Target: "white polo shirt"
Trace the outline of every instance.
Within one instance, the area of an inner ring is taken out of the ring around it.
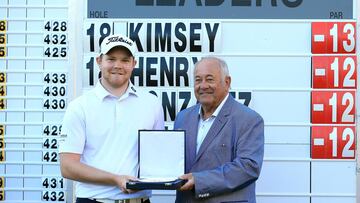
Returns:
[[[131,83],[125,93],[119,98],[112,95],[98,82],[95,88],[76,99],[69,104],[63,119],[62,130],[62,138],[59,142],[59,153],[66,152],[81,154],[81,162],[93,167],[116,174],[137,176],[138,168],[138,129],[164,129],[164,117],[161,103],[157,97],[147,92],[136,89]],[[76,184],[76,197],[97,198],[121,199],[142,197],[151,195],[151,191],[140,191],[136,193],[129,194],[125,194],[116,186],[107,186],[78,182]]]

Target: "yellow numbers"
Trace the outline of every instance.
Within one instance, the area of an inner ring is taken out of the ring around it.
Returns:
[[[7,50],[6,48],[7,38],[6,32],[7,28],[7,22],[4,20],[0,20],[0,58],[4,57],[8,54],[6,52]],[[0,110],[5,109],[6,107],[6,99],[2,97],[5,97],[7,93],[6,82],[6,73],[4,72],[0,72]],[[0,163],[3,163],[5,160],[5,142],[4,138],[5,132],[5,127],[4,125],[0,125]],[[4,189],[5,185],[5,179],[4,177],[0,177],[0,201],[4,201],[5,199],[5,193]]]
[[[5,193],[2,189],[0,192],[0,201],[4,201],[5,199]]]
[[[4,125],[0,125],[0,138],[4,138],[5,130],[5,126]]]
[[[6,85],[4,85],[0,83],[0,96],[6,96]]]
[[[0,72],[0,83],[5,83],[6,81],[6,73],[4,72]]]
[[[3,163],[5,160],[5,154],[4,149],[0,149],[0,163]]]
[[[5,186],[4,182],[5,184],[4,178],[5,177],[0,177],[0,188],[4,188],[4,184]]]
[[[7,27],[6,23],[7,24],[5,20],[0,20],[0,58],[6,56],[6,32],[5,34]]]
[[[4,33],[0,33],[0,44],[6,44],[6,34]]]
[[[0,45],[0,58],[3,57],[7,56],[6,55],[6,47],[1,47]]]
[[[3,98],[3,96],[6,96],[6,74],[4,72],[0,72],[0,110],[5,109],[6,107],[6,99]]]
[[[0,32],[5,32],[7,29],[7,25],[5,24],[7,24],[5,20],[0,20]]]
[[[0,110],[2,110],[6,108],[6,99],[2,98],[0,98]]]

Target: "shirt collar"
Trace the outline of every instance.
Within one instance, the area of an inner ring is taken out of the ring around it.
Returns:
[[[99,80],[96,85],[95,88],[95,93],[98,98],[102,101],[104,98],[108,97],[112,97],[119,98],[113,95],[105,89]],[[134,85],[129,80],[129,85],[124,94],[122,97],[125,95],[129,95],[131,94],[137,96],[138,96],[137,90],[136,89]]]
[[[212,117],[216,117],[219,113],[223,106],[229,95],[228,93],[227,95],[222,101],[220,104],[213,113],[210,117],[210,118]],[[199,113],[200,117],[203,118],[202,115],[201,111],[202,109],[200,104]]]

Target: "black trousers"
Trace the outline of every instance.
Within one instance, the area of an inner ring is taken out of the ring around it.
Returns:
[[[98,201],[87,198],[77,198],[76,201],[76,203],[100,203]]]
[[[76,201],[76,203],[101,203],[101,202],[87,198],[77,198]],[[149,199],[145,200],[141,203],[151,203]]]

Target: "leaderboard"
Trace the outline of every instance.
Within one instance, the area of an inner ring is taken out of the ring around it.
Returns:
[[[354,1],[315,0],[311,1],[231,1],[211,0],[190,2],[171,0],[167,1],[153,0],[122,1],[121,7],[116,1],[109,1],[109,6],[101,4],[94,0],[87,0],[87,9],[83,22],[82,44],[83,49],[82,76],[82,90],[86,91],[96,83],[98,75],[95,59],[99,51],[99,45],[104,37],[114,33],[121,33],[133,39],[139,51],[135,55],[138,62],[131,79],[134,84],[157,95],[162,102],[167,127],[171,129],[177,112],[196,103],[193,91],[193,65],[204,56],[212,55],[221,57],[227,62],[232,79],[231,95],[239,101],[260,113],[265,120],[265,156],[261,176],[257,182],[257,203],[286,203],[291,202],[310,203],[356,203],[356,123],[357,65],[356,48],[357,24],[353,7]],[[173,201],[174,194],[154,190],[153,197],[154,202],[164,203]]]
[[[356,184],[355,177],[351,178],[354,171],[356,160],[356,145],[357,141],[356,122],[356,100],[358,81],[357,71],[358,64],[356,54],[356,22],[317,22],[312,24],[312,80],[311,103],[311,146],[312,170],[319,170],[319,172],[312,173],[317,176],[312,184],[312,189],[318,193],[340,192],[344,193],[342,197],[333,197],[329,200],[335,202],[357,202],[344,194],[355,193]],[[320,181],[321,177],[330,179],[322,185],[318,184],[314,181]],[[314,196],[313,200],[317,201],[322,198]]]
[[[270,1],[252,0],[207,0],[197,1],[175,0],[107,0],[107,4],[97,0],[0,0],[0,202],[19,203],[58,202],[71,202],[75,191],[71,188],[72,182],[61,177],[59,165],[58,140],[61,130],[61,122],[68,103],[77,96],[93,87],[98,82],[99,70],[96,61],[99,51],[99,45],[104,38],[114,33],[121,33],[133,39],[138,49],[136,56],[137,63],[131,79],[135,86],[142,88],[158,96],[163,105],[166,127],[171,130],[177,113],[197,102],[193,92],[193,66],[204,56],[212,55],[222,57],[228,64],[232,78],[231,95],[239,101],[260,113],[265,121],[265,156],[261,176],[257,182],[257,202],[262,203],[356,203],[356,158],[357,128],[356,123],[358,91],[357,30],[355,0],[274,0]],[[174,202],[174,191],[153,191],[152,203]]]
[[[0,0],[0,201],[12,203],[29,202],[66,202],[66,180],[60,176],[58,148],[58,139],[61,129],[61,121],[68,102],[68,56],[69,50],[67,8],[68,2],[64,0]]]
[[[357,62],[355,52],[356,25],[355,22],[329,22],[325,23],[319,22],[317,23],[312,23],[312,58],[312,84],[311,101],[312,109],[311,116],[312,128],[311,132],[312,138],[312,153],[311,155],[313,159],[355,159],[356,131],[355,123],[356,103],[355,98],[357,86]],[[329,56],[324,56],[324,54],[333,54]]]

